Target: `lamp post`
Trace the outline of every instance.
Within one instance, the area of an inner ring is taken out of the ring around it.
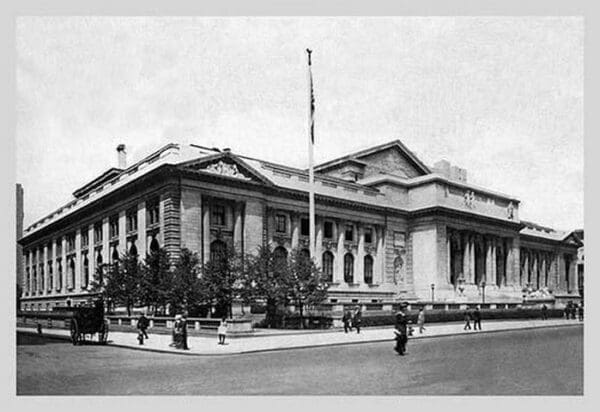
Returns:
[[[486,283],[483,279],[481,282],[482,294],[482,303],[485,303],[485,289]]]
[[[432,283],[431,286],[431,299],[433,305],[434,299],[434,294],[435,284]]]

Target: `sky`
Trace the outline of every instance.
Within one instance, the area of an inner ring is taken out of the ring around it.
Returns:
[[[443,158],[467,170],[469,182],[520,198],[520,218],[566,231],[583,227],[583,17],[484,17],[304,18],[108,17],[18,17],[16,38],[17,122],[16,136],[17,180],[24,188],[26,226],[71,200],[72,192],[117,163],[116,145],[126,144],[130,165],[169,142],[197,144],[210,147],[231,148],[233,152],[296,167],[307,167],[308,80],[305,48],[311,47],[315,93],[315,159],[317,163],[398,138],[428,166]]]

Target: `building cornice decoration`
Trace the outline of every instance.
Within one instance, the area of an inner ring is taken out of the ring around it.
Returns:
[[[224,162],[222,159],[217,162],[209,165],[205,168],[200,170],[206,172],[220,175],[233,178],[245,180],[251,180],[251,178],[245,175],[239,171],[237,165],[229,163]]]

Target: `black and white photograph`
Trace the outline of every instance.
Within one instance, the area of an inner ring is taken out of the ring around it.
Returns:
[[[15,159],[16,232],[15,317],[16,380],[13,384],[17,397],[154,395],[220,396],[584,396],[584,384],[585,264],[584,209],[584,16],[194,16],[34,15],[15,17]]]

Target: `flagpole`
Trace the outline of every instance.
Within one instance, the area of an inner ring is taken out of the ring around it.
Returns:
[[[308,70],[309,92],[309,106],[308,129],[308,150],[309,172],[309,245],[310,255],[312,259],[316,259],[315,238],[315,213],[314,178],[313,152],[314,148],[314,102],[313,87],[311,65],[311,55],[312,51],[310,49],[306,49],[308,57]]]

